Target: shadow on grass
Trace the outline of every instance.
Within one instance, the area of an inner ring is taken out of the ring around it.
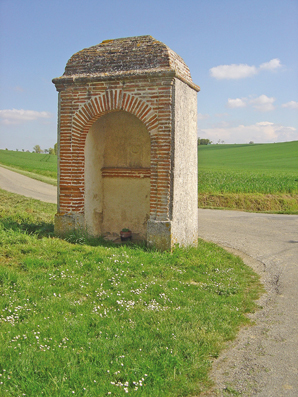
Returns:
[[[9,230],[19,232],[26,234],[32,234],[36,235],[40,238],[45,237],[49,237],[54,235],[54,227],[53,223],[49,222],[36,222],[38,223],[24,222],[20,223],[15,220],[11,218],[8,217],[4,219],[1,219],[0,223],[1,223],[4,230]]]
[[[99,246],[107,248],[121,248],[124,246],[129,246],[130,249],[143,250],[141,251],[148,252],[157,251],[156,249],[147,247],[146,242],[132,242],[128,241],[120,243],[116,243],[106,240],[102,237],[93,237],[82,231],[74,231],[70,232],[63,236],[56,236],[54,233],[54,226],[52,222],[27,222],[29,221],[18,222],[14,219],[8,217],[0,220],[3,229],[36,236],[39,238],[48,237],[55,237],[65,241],[73,245],[85,245],[95,247]]]
[[[157,251],[156,249],[151,247],[147,247],[146,241],[140,241],[136,242],[132,241],[128,241],[117,243],[110,241],[105,240],[103,237],[93,237],[82,231],[73,231],[59,238],[66,241],[71,244],[78,245],[99,246],[107,248],[122,248],[123,246],[127,246],[131,249],[140,250],[140,249],[145,252],[150,252]]]

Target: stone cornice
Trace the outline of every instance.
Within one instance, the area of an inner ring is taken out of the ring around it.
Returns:
[[[200,87],[179,74],[175,70],[153,69],[146,70],[134,70],[117,72],[111,73],[89,74],[81,74],[69,76],[64,75],[60,77],[54,79],[51,81],[55,84],[57,91],[62,91],[68,86],[76,84],[85,84],[91,82],[95,82],[111,80],[121,80],[143,78],[162,78],[167,77],[172,78],[176,77],[183,82],[193,89],[198,92],[200,91]]]

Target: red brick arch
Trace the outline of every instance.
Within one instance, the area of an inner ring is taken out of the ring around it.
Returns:
[[[71,168],[72,177],[71,188],[73,200],[70,206],[72,212],[84,212],[84,195],[85,187],[84,178],[85,156],[84,150],[86,138],[90,128],[96,120],[97,120],[106,113],[124,110],[134,115],[145,124],[151,139],[151,153],[153,148],[158,147],[158,117],[152,108],[144,101],[130,94],[117,90],[108,90],[103,94],[92,98],[78,109],[72,118],[71,135],[71,142],[70,146],[71,158],[67,166]],[[154,154],[151,158],[151,197],[150,202],[152,211],[156,210],[157,178],[158,158]],[[69,187],[62,184],[59,192],[64,192],[64,188],[68,192]]]
[[[74,114],[72,124],[72,150],[80,150],[85,143],[86,136],[93,123],[103,115],[110,112],[124,110],[134,115],[145,124],[150,135],[153,130],[158,127],[158,121],[157,116],[146,102],[134,96],[119,90],[108,90],[102,95],[92,98],[86,103]]]

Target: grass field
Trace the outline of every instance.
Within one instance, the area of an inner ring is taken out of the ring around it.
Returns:
[[[262,193],[266,194],[283,193],[294,193],[298,192],[298,141],[274,144],[252,145],[219,145],[199,146],[199,193]]]
[[[240,260],[214,245],[200,241],[198,249],[177,249],[172,253],[161,253],[138,246],[128,245],[114,246],[105,242],[74,235],[64,240],[53,237],[53,217],[57,206],[0,191],[0,396],[46,396],[50,397],[79,396],[121,396],[127,394],[138,396],[195,396],[212,385],[207,375],[212,361],[217,356],[227,341],[234,338],[240,326],[249,322],[245,315],[255,309],[254,299],[259,296],[261,289],[257,276]]]
[[[199,164],[199,206],[235,208],[255,211],[298,212],[298,141],[290,142],[271,144],[247,145],[219,145],[199,146],[198,154]]]
[[[46,182],[54,184],[53,181],[57,179],[57,156],[55,155],[44,154],[24,152],[20,152],[5,150],[0,150],[0,164],[5,166],[10,169],[14,169],[20,171],[24,171],[31,174],[25,174],[32,177],[35,179],[40,179]],[[38,174],[46,178],[44,179],[38,178]]]
[[[298,141],[293,141],[291,142],[269,144],[238,144],[230,145],[226,144],[222,145],[217,145],[199,146],[199,168],[216,169],[227,169],[255,171],[288,171],[297,173],[298,155]]]

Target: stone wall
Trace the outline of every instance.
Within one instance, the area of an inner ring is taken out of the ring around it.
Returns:
[[[197,245],[198,235],[198,183],[197,172],[198,168],[197,153],[197,93],[186,84],[175,78],[175,116],[174,155],[173,178],[173,216],[172,235],[173,243],[178,243],[181,245]]]

